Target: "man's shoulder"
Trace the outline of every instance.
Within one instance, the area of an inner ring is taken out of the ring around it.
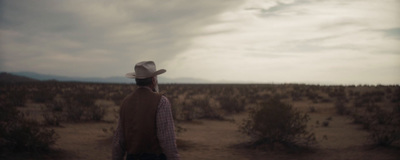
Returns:
[[[134,93],[135,92],[132,92],[130,93],[124,97],[123,101],[125,101],[130,98],[133,97]]]
[[[170,105],[169,99],[164,95],[161,95],[160,102],[162,105]]]

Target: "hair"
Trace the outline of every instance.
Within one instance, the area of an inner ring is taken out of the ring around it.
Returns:
[[[141,86],[148,86],[152,84],[153,82],[153,77],[149,77],[151,78],[139,79],[136,78],[135,80],[136,82],[136,85]]]

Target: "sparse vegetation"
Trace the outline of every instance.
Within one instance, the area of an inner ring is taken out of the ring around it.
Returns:
[[[193,124],[208,127],[206,122],[230,123],[234,125],[235,121],[219,121],[232,119],[243,116],[249,113],[250,115],[240,128],[245,133],[253,137],[252,146],[277,148],[284,146],[290,149],[295,149],[299,146],[315,143],[315,138],[326,143],[334,139],[333,133],[319,135],[315,137],[309,129],[334,131],[339,126],[340,120],[332,122],[333,113],[339,114],[338,119],[351,117],[354,123],[358,125],[369,133],[368,139],[373,145],[388,146],[399,146],[400,86],[329,86],[294,84],[237,84],[233,85],[219,84],[161,84],[160,89],[169,99],[172,105],[173,115],[176,121],[176,131],[185,134],[191,129],[185,128],[186,124]],[[0,146],[2,152],[14,151],[41,152],[48,150],[51,145],[55,143],[57,136],[54,130],[63,130],[65,126],[76,125],[95,124],[104,124],[100,129],[104,133],[112,135],[118,115],[118,106],[124,97],[134,90],[136,86],[129,84],[109,84],[62,82],[49,81],[48,82],[0,83],[0,96],[2,105],[7,107],[2,107],[0,112],[1,126]],[[305,126],[310,117],[313,118],[311,126]],[[37,137],[33,139],[23,139],[27,136]],[[10,116],[18,120],[10,121]],[[10,139],[22,139],[11,141]],[[365,144],[360,142],[359,146]]]
[[[345,102],[341,99],[340,99],[336,101],[334,105],[335,105],[336,110],[337,114],[342,115],[348,114],[348,112]]]
[[[102,105],[90,104],[86,104],[89,106],[85,106],[75,101],[54,101],[47,103],[46,104],[46,109],[43,110],[42,116],[44,117],[45,123],[46,124],[50,125],[59,126],[62,121],[76,122],[83,121],[98,121],[102,120],[106,112],[105,111],[106,106]]]
[[[391,112],[380,110],[378,110],[378,111],[371,115],[370,119],[369,120],[369,130],[370,134],[369,138],[374,144],[382,146],[390,146],[392,143],[400,141],[400,115],[395,113],[396,112]]]
[[[262,145],[266,144],[273,148],[276,144],[280,144],[290,148],[296,147],[302,145],[308,146],[310,144],[316,142],[314,134],[307,130],[307,123],[310,119],[308,115],[300,112],[296,110],[290,105],[286,104],[282,102],[277,98],[273,98],[262,104],[257,108],[255,108],[251,111],[248,119],[244,121],[240,128],[242,132],[249,135],[254,138],[254,145]]]
[[[238,98],[236,97],[225,96],[221,96],[218,98],[219,104],[220,102],[221,109],[229,113],[239,113],[244,111],[245,109],[245,99]]]
[[[57,138],[57,134],[51,129],[41,126],[37,121],[25,119],[24,114],[21,113],[13,106],[8,105],[4,103],[3,99],[1,99],[0,106],[0,114],[1,112],[0,120],[0,155],[7,154],[15,152],[19,153],[22,152],[30,152],[39,153],[49,151],[49,147],[54,144]]]

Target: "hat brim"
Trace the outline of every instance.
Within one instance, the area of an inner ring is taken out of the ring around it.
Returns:
[[[165,73],[166,71],[165,69],[161,69],[157,71],[156,71],[150,76],[143,77],[137,76],[135,72],[131,72],[126,74],[125,77],[133,79],[139,78],[137,79],[143,79],[152,77]]]

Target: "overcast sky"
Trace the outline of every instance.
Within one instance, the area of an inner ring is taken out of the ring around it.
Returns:
[[[188,77],[205,79],[215,82],[225,81],[242,82],[344,84],[400,84],[400,0],[394,0],[197,0],[172,0],[168,1],[142,0],[123,1],[95,0],[70,0],[66,1],[50,0],[0,0],[0,71],[14,72],[25,71],[66,76],[96,77],[122,76],[132,71],[135,63],[145,60],[154,60],[159,68],[167,69],[167,73],[161,75],[170,78]]]

